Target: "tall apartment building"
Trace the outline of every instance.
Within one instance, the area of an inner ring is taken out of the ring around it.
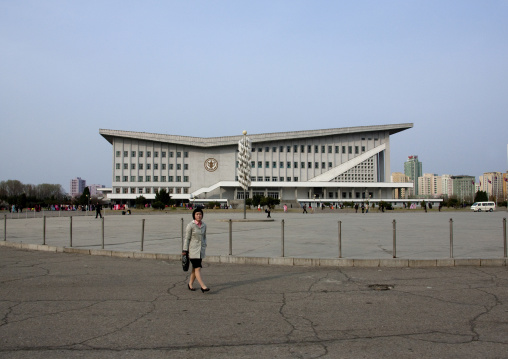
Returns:
[[[410,183],[412,182],[410,178],[406,175],[400,172],[393,172],[391,178],[391,182],[394,183]],[[405,188],[400,188],[400,191],[399,189],[395,189],[394,194],[394,198],[401,199],[407,198],[408,192]]]
[[[442,182],[441,177],[436,174],[431,174],[427,173],[418,178],[418,187],[419,185],[418,191],[419,195],[425,196],[438,197],[443,193],[442,188]]]
[[[453,183],[452,176],[448,174],[444,174],[442,175],[441,176],[441,191],[442,191],[441,195],[449,197],[451,197],[453,193]]]
[[[89,187],[90,195],[92,198],[95,197],[103,196],[101,189],[106,187],[103,185],[97,184],[93,184],[88,186]]]
[[[459,176],[452,176],[453,184],[453,195],[460,201],[468,201],[472,202],[474,200],[475,192],[475,176],[461,175]]]
[[[422,176],[422,163],[418,160],[418,156],[413,155],[408,157],[408,161],[404,162],[404,174],[410,178],[414,185],[413,188],[413,192],[409,194],[418,195],[418,178]]]
[[[82,194],[86,185],[86,180],[84,180],[79,177],[76,178],[71,180],[70,183],[70,196],[73,197],[78,196]]]
[[[500,199],[504,199],[504,195],[503,190],[505,183],[503,173],[499,172],[488,172],[480,176],[480,187],[482,191],[486,192],[489,197],[492,197],[498,200]]]

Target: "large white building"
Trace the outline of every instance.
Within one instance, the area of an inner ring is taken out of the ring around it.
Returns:
[[[412,183],[390,183],[390,135],[412,128],[413,124],[400,124],[343,128],[248,135],[252,143],[251,162],[251,183],[247,196],[261,195],[280,199],[286,202],[331,202],[360,201],[368,199],[375,201],[394,199],[394,189],[409,189],[413,187]],[[243,200],[244,193],[238,182],[238,143],[243,135],[223,137],[206,138],[101,129],[100,133],[112,146],[112,187],[108,196],[112,203],[131,203],[141,195],[150,200],[155,198],[156,190],[166,189],[175,200],[202,202],[210,201],[231,202]]]

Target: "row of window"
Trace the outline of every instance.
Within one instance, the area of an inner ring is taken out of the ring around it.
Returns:
[[[129,176],[116,176],[115,178],[116,182],[120,182],[122,178],[122,182],[148,182],[152,182],[152,176],[130,176],[130,181],[129,180]],[[160,176],[160,182],[182,182],[182,176]],[[153,182],[159,182],[159,176],[153,176]],[[183,182],[189,182],[189,176],[183,176]]]
[[[143,151],[130,151],[131,155],[131,157],[140,157],[140,158],[144,157],[145,152]],[[148,158],[152,157],[152,152],[150,151],[146,151],[146,157]],[[182,157],[182,152],[177,150],[176,155],[177,159],[178,158]],[[155,158],[159,158],[159,151],[154,151],[153,154]],[[129,157],[129,151],[123,151],[123,157]],[[161,151],[161,157],[164,158],[166,157],[167,153],[166,151]],[[122,151],[116,151],[116,157],[121,157]],[[174,153],[173,151],[169,151],[169,156],[170,158],[174,157]],[[186,151],[184,152],[183,153],[183,157],[187,158],[188,156],[188,152]]]
[[[312,162],[300,162],[300,164],[297,162],[292,163],[288,161],[285,165],[283,161],[279,161],[278,167],[276,161],[271,162],[269,161],[265,161],[264,168],[296,168],[301,167],[299,168],[305,169],[307,163],[307,168],[313,168],[320,169],[318,168],[326,169],[326,163],[321,161],[321,168],[319,162],[314,162],[314,167]],[[263,161],[257,161],[257,168],[263,168]],[[251,160],[251,168],[256,168],[256,162]],[[328,166],[329,168],[333,167],[333,163],[328,161]],[[239,162],[237,161],[236,167],[239,168]]]
[[[286,146],[276,146],[270,147],[268,146],[264,147],[264,152],[272,152],[277,152],[277,148],[280,152],[284,152],[284,148],[288,153],[292,151],[297,153],[299,149],[301,153],[305,153],[305,149],[307,149],[307,153],[312,153],[312,148],[314,147],[314,153],[332,153],[353,154],[353,146],[342,146],[320,145],[294,145],[292,146],[288,145]],[[252,152],[263,152],[263,147],[252,147]],[[354,153],[358,154],[360,150],[360,146],[354,146]],[[365,153],[365,146],[361,146],[361,151]]]
[[[175,168],[173,164],[166,165],[168,164],[161,164],[161,169],[165,171],[168,167],[170,171],[171,170]],[[144,165],[143,163],[139,163],[138,165],[137,163],[137,169],[142,170],[144,169]],[[156,163],[152,165],[154,170],[158,170],[160,165]],[[136,164],[132,163],[131,165],[130,163],[130,169],[132,170],[136,170]],[[123,167],[124,170],[128,170],[129,168],[129,164],[125,163],[124,162]],[[116,170],[120,170],[122,166],[120,163],[116,163]],[[176,168],[177,170],[181,170],[182,169],[182,165],[180,164],[176,164]],[[151,164],[146,164],[146,170],[151,170],[152,168]],[[183,164],[183,168],[184,170],[188,170],[189,168],[188,164]]]
[[[116,187],[115,189],[115,193],[120,194],[120,193],[127,194],[129,193],[134,194],[138,193],[139,194],[148,194],[152,193],[152,188],[150,187],[134,187],[128,188],[126,187],[122,188]],[[168,188],[166,189],[169,194],[175,194],[173,193],[180,194],[182,193],[187,194],[188,192],[188,188]],[[155,194],[155,189],[154,192]]]

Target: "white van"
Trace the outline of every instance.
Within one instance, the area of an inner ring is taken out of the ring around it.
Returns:
[[[488,212],[486,211],[490,212],[494,211],[496,206],[494,202],[476,202],[471,206],[471,210],[472,210],[475,212],[483,212],[481,211]]]

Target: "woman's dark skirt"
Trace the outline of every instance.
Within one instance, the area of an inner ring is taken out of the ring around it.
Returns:
[[[190,262],[191,262],[193,268],[202,268],[202,259],[200,258],[190,258]]]

